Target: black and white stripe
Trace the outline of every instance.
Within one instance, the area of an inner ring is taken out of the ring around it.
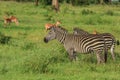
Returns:
[[[105,42],[103,37],[102,37],[98,35],[99,36],[88,35],[84,36],[80,35],[76,35],[67,33],[66,30],[61,29],[63,28],[52,28],[48,34],[44,39],[45,42],[47,42],[53,39],[56,39],[63,44],[69,55],[70,60],[76,59],[76,52],[83,53],[89,53],[93,52],[96,53],[97,58],[98,62],[98,63],[105,62],[106,58],[105,57],[105,61],[102,55],[103,50],[104,52],[104,54],[107,55],[107,51]]]
[[[103,33],[99,34],[101,33],[97,34],[91,34],[86,31],[83,30],[78,28],[74,28],[73,30],[74,30],[73,34],[78,35],[91,35],[95,36],[98,35],[103,37],[105,41],[107,48],[108,49],[110,49],[113,60],[115,60],[115,56],[114,51],[116,41],[114,36],[112,34],[108,33]]]

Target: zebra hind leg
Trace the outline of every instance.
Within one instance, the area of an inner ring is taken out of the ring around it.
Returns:
[[[110,50],[111,52],[112,58],[115,62],[115,58],[114,49],[114,45],[112,45]]]

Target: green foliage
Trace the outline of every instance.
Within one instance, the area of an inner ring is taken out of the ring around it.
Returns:
[[[86,24],[92,25],[103,24],[104,23],[104,19],[103,21],[102,18],[99,16],[92,16],[91,18],[90,16],[86,22]]]
[[[1,68],[0,73],[2,75],[3,75],[7,73],[8,71],[8,70],[5,65],[1,66],[0,65],[0,70]]]
[[[101,3],[100,2],[100,0],[57,0],[61,3],[66,3],[74,5],[74,6],[83,5],[97,4]],[[39,3],[43,5],[51,5],[52,4],[52,0],[39,0]],[[5,1],[11,1],[24,2],[35,2],[35,0],[2,0]],[[115,1],[113,1],[112,4],[119,5],[119,2]],[[110,3],[109,0],[103,0],[105,4],[106,2],[106,4]]]
[[[48,57],[40,55],[41,56],[35,55],[32,56],[26,60],[25,61],[23,64],[23,72],[27,72],[38,73],[43,73],[47,72],[47,66],[49,65],[49,61]]]
[[[83,9],[82,11],[82,15],[93,14],[94,12],[90,10],[86,9],[87,10]]]
[[[52,15],[45,15],[47,16],[46,19],[48,21],[54,21],[54,19]]]
[[[66,57],[66,52],[62,49],[64,48],[60,48],[59,52],[58,50],[57,52],[59,53],[53,52],[50,54],[44,53],[47,55],[41,54],[37,53],[39,54],[34,54],[26,59],[25,58],[22,64],[23,69],[22,72],[25,73],[30,73],[28,72],[37,73],[48,73],[49,72],[50,73],[54,71],[55,70],[48,67],[51,65],[52,65],[63,62],[66,63],[64,62],[68,62],[68,60],[66,60],[67,56]]]
[[[40,3],[46,5],[51,5],[52,4],[52,0],[39,0]]]
[[[114,14],[115,13],[111,10],[109,10],[105,13],[108,15],[113,16]]]
[[[0,31],[0,43],[3,44],[8,44],[9,40],[10,42],[11,37],[10,36],[6,36],[2,33]]]
[[[35,45],[37,44],[33,43],[27,43],[28,42],[24,43],[24,46],[20,47],[24,49],[22,50],[26,49],[24,50],[32,49],[36,47]]]
[[[24,2],[29,2],[27,1],[32,2],[35,0],[15,0],[13,1]]]
[[[50,31],[45,31],[44,25],[47,23],[54,23],[58,20],[60,20],[62,24],[61,25],[71,33],[73,33],[73,29],[74,27],[78,27],[83,29],[91,33],[95,30],[96,30],[101,33],[105,32],[109,32],[115,36],[116,40],[120,40],[120,26],[119,28],[120,23],[120,19],[119,17],[120,13],[119,6],[111,5],[100,5],[78,6],[74,6],[64,3],[66,4],[61,4],[60,11],[61,12],[55,13],[51,10],[51,6],[44,6],[40,5],[36,7],[36,6],[33,5],[33,2],[28,2],[30,3],[24,2],[20,3],[11,1],[12,2],[7,2],[1,1],[0,4],[0,15],[1,13],[0,20],[1,18],[0,25],[0,31],[2,36],[0,39],[3,41],[5,41],[5,45],[3,44],[0,45],[0,79],[3,80],[88,80],[86,79],[93,80],[119,80],[120,68],[120,63],[119,65],[120,57],[120,51],[119,50],[120,46],[116,46],[115,51],[116,57],[116,61],[111,60],[111,55],[112,54],[108,53],[108,62],[105,64],[96,65],[97,61],[96,56],[95,54],[82,54],[78,53],[77,56],[77,61],[70,62],[68,56],[68,55],[62,44],[55,40],[51,41],[47,44],[43,42],[44,36]],[[6,12],[11,15],[15,15],[17,17],[19,21],[19,25],[14,25],[16,24],[12,23],[6,27],[4,27],[3,20],[3,16],[6,15]],[[5,37],[9,36],[10,38],[9,40]],[[108,12],[106,11],[111,10],[111,12],[106,13]],[[68,2],[71,0],[64,0]],[[112,11],[113,15],[111,17],[111,13]]]
[[[5,12],[4,12],[7,16],[14,15],[13,13],[15,12],[11,11],[7,11]]]
[[[66,0],[64,1],[67,3],[71,3],[73,5],[85,5],[94,4],[98,3],[99,0],[68,0],[70,1]]]

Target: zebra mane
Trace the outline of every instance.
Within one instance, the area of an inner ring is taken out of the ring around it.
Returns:
[[[88,32],[84,30],[77,27],[76,27],[74,28],[73,29],[73,30],[81,33],[88,34],[90,34]]]
[[[60,26],[56,26],[58,27],[54,27],[50,28],[56,31],[65,32],[66,32],[67,34],[68,30]]]
[[[57,27],[64,31],[68,32],[68,30],[60,26]]]
[[[74,31],[79,31],[88,32],[84,30],[77,27],[73,28]]]

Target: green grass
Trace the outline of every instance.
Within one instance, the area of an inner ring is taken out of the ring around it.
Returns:
[[[58,13],[56,13],[50,9],[50,6],[46,6],[39,5],[38,7],[34,6],[34,3],[26,3],[8,2],[0,1],[0,20],[3,20],[3,16],[7,14],[15,15],[19,20],[20,24],[17,26],[13,23],[7,27],[5,28],[4,29],[3,21],[0,21],[0,32],[4,34],[6,36],[10,36],[11,38],[8,44],[1,44],[0,47],[0,79],[5,80],[89,80],[119,80],[120,68],[120,46],[116,46],[115,52],[116,54],[116,61],[114,62],[111,57],[110,53],[108,53],[108,63],[104,64],[97,65],[96,56],[95,54],[79,54],[78,57],[78,61],[76,62],[70,62],[68,58],[67,54],[65,50],[61,44],[58,41],[54,40],[46,44],[43,41],[44,36],[47,34],[44,27],[45,23],[55,23],[55,21],[59,20],[63,23],[61,25],[65,28],[69,30],[70,33],[72,33],[74,27],[78,27],[84,29],[89,32],[91,33],[95,30],[102,33],[103,32],[108,32],[112,34],[116,37],[117,40],[120,40],[120,10],[119,5],[100,5],[80,6],[74,7],[70,5],[66,4],[61,4],[61,11]]]

